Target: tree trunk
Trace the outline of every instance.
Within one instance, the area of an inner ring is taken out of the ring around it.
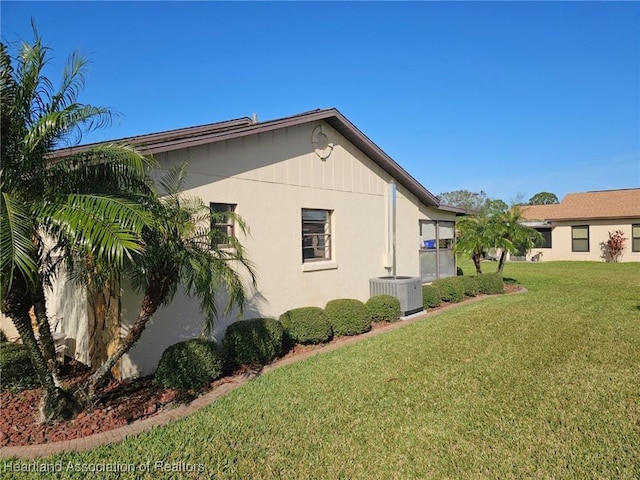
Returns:
[[[14,277],[14,282],[10,291],[3,303],[3,310],[12,320],[21,338],[29,353],[36,374],[45,391],[40,410],[43,422],[51,422],[56,420],[73,418],[80,410],[73,397],[57,386],[45,360],[34,333],[29,312],[32,302],[24,280],[19,274]]]
[[[481,264],[480,259],[481,261],[481,255],[479,254],[474,254],[472,257],[476,270],[476,274],[480,275],[481,274],[482,274]]]
[[[157,301],[158,296],[150,296],[147,291],[144,297],[139,315],[127,334],[122,340],[119,346],[113,351],[105,362],[80,386],[76,392],[76,397],[86,408],[90,408],[93,404],[95,400],[97,390],[103,383],[109,372],[122,356],[130,350],[140,338],[150,318],[157,310],[161,304],[161,301]]]
[[[506,258],[507,252],[506,248],[503,248],[500,257],[497,272],[498,274],[502,275],[506,261]]]
[[[95,370],[103,365],[114,351],[118,349],[121,344],[121,322],[119,292],[119,282],[114,280],[100,287],[92,287],[91,285],[87,288],[89,331],[89,363]],[[121,380],[121,374],[118,364],[114,364],[110,374],[115,378]]]
[[[43,356],[56,384],[60,385],[57,376],[58,370],[58,366],[56,357],[55,346],[46,310],[46,299],[41,279],[38,279],[38,283],[36,284],[33,296],[33,301],[34,313],[37,319],[39,335],[39,342]]]

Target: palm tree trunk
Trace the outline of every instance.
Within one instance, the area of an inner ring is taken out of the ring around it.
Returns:
[[[43,356],[56,384],[60,385],[57,376],[58,370],[58,366],[56,357],[55,346],[46,310],[46,299],[42,283],[39,278],[34,290],[33,301],[34,311],[38,324],[39,337],[39,342]]]
[[[57,386],[44,358],[41,351],[32,328],[31,319],[27,310],[21,313],[15,312],[10,312],[9,315],[13,322],[22,340],[23,344],[27,347],[34,369],[39,380],[45,391],[40,410],[41,416],[44,422],[50,422],[62,419],[72,419],[80,410],[79,406],[74,400],[72,396]]]
[[[89,305],[88,315],[89,319],[89,362],[92,367],[98,368],[104,364],[110,356],[121,344],[121,327],[120,312],[119,285],[117,281],[109,281],[99,288],[89,285],[87,289],[87,297]],[[110,372],[114,378],[120,380],[121,376],[118,366],[114,365]]]
[[[506,261],[507,249],[503,247],[500,257],[497,272],[498,274],[502,275]]]
[[[157,310],[162,303],[157,298],[165,298],[154,295],[149,295],[148,290],[144,297],[139,315],[127,334],[122,340],[120,344],[111,354],[108,358],[77,390],[76,397],[87,408],[94,404],[97,389],[100,387],[109,372],[125,353],[126,353],[132,348],[142,335],[148,321]]]
[[[481,258],[480,254],[474,254],[472,257],[476,270],[476,274],[480,275],[481,274],[482,274],[481,264],[480,262]]]

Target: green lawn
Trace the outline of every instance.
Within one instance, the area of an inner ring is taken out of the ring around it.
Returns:
[[[351,346],[272,371],[189,418],[114,445],[79,454],[67,454],[43,459],[41,463],[61,462],[62,474],[47,474],[46,478],[85,478],[87,473],[68,470],[69,462],[80,467],[109,467],[116,463],[149,466],[149,473],[101,474],[94,478],[169,478],[154,468],[155,461],[183,470],[170,478],[397,479],[434,478],[640,478],[640,264],[558,263],[508,264],[504,274],[529,288],[526,294],[495,297],[459,308]],[[496,263],[485,263],[485,271],[494,271]],[[201,465],[203,472],[184,472]]]

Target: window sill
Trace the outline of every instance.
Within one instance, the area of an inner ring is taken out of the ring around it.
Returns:
[[[302,264],[302,272],[309,272],[327,270],[334,270],[338,268],[338,264],[332,261],[322,261],[318,262],[308,262]]]

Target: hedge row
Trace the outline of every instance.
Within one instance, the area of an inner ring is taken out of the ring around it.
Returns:
[[[354,299],[339,299],[328,302],[324,309],[317,307],[303,307],[290,310],[282,314],[278,320],[257,318],[239,321],[229,326],[222,344],[222,351],[212,342],[201,339],[194,339],[171,346],[163,354],[156,373],[156,383],[178,389],[198,388],[220,376],[224,359],[235,365],[267,365],[281,354],[284,348],[299,344],[318,344],[328,342],[335,335],[357,335],[371,330],[372,321],[394,322],[400,319],[401,313],[399,300],[389,295],[379,295],[371,298],[365,303]],[[443,302],[455,303],[480,294],[496,294],[504,292],[504,282],[498,273],[486,273],[474,277],[460,276],[442,279],[422,287],[422,296],[425,309],[438,307]]]
[[[328,302],[324,309],[317,307],[304,307],[292,309],[282,314],[279,319],[260,319],[242,320],[229,326],[223,344],[225,354],[232,363],[242,365],[266,365],[275,359],[285,349],[297,344],[318,344],[328,342],[335,335],[345,336],[361,334],[371,330],[371,321],[383,321],[392,322],[400,319],[400,305],[396,298],[386,295],[371,297],[366,303],[353,299],[338,299]]]
[[[442,302],[455,303],[462,301],[466,297],[474,297],[480,294],[491,294],[489,295],[504,293],[504,283],[502,277],[497,273],[487,273],[474,276],[459,276],[442,279],[433,282],[429,285],[423,285],[422,289],[423,305],[425,309],[438,307]]]

